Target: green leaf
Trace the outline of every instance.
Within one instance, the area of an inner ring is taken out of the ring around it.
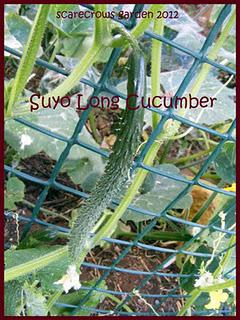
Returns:
[[[48,313],[46,299],[43,295],[41,289],[35,287],[26,282],[25,283],[23,287],[26,309],[27,316],[47,316]]]
[[[31,24],[24,18],[15,13],[11,13],[6,16],[6,22],[9,30],[12,35],[23,45],[26,43],[31,30]]]
[[[58,303],[73,305],[78,305],[80,300],[85,296],[87,291],[83,290],[79,290],[68,294],[61,295],[57,302]],[[96,308],[99,303],[105,298],[105,294],[101,292],[95,291],[91,294],[91,295],[89,299],[84,305],[84,306],[94,308]],[[59,305],[55,305],[50,312],[54,315],[68,315],[70,316],[73,309],[67,307],[63,307]],[[79,316],[86,316],[91,314],[91,311],[85,310],[80,310],[74,315]],[[84,282],[84,286],[86,286],[90,287],[94,285],[95,281],[94,280],[92,281]],[[104,281],[102,281],[99,287],[99,288],[103,289],[107,289]]]
[[[20,6],[20,4],[5,4],[4,8],[4,12],[5,14],[12,13],[18,13]]]
[[[58,260],[49,264],[49,265],[39,270],[37,270],[31,275],[29,274],[21,277],[21,279],[27,279],[30,277],[40,281],[41,287],[43,291],[56,290],[56,285],[52,284],[61,278],[66,271],[69,264],[68,257]],[[5,251],[5,263],[6,269],[8,269],[22,264],[33,260],[48,253],[54,252],[56,249],[61,248],[58,246],[45,246],[41,247],[28,249],[18,250],[13,251],[9,250]]]
[[[181,193],[186,186],[186,184],[182,182],[176,181],[172,179],[158,175],[156,175],[156,180],[154,188],[150,191],[144,194],[138,194],[132,202],[133,203],[130,204],[142,209],[151,211],[157,214],[164,210],[167,205]],[[131,220],[135,222],[145,221],[152,218],[149,216],[136,213],[130,210],[127,210],[124,215],[123,218],[124,221]],[[155,167],[164,172],[177,176],[182,177],[179,169],[175,166],[171,164],[163,164],[155,166]],[[182,209],[189,208],[192,203],[192,198],[190,194],[188,194],[180,198],[178,202],[174,205],[174,209]]]
[[[197,123],[203,124],[210,125],[232,119],[236,118],[236,106],[234,101],[234,97],[236,94],[236,90],[226,87],[224,87],[220,80],[218,80],[216,76],[210,73],[209,73],[202,85],[197,95],[198,98],[202,98],[203,96],[212,97],[218,92],[217,98],[216,102],[212,108],[204,108],[199,107],[195,109],[187,109],[186,113],[184,117],[192,121],[196,121],[201,111],[201,115]],[[175,94],[184,78],[187,72],[187,69],[176,69],[178,70],[167,72],[161,72],[161,82],[163,85],[165,92],[172,92],[172,94]],[[152,121],[152,112],[146,109],[144,119],[147,124],[151,125]],[[117,89],[122,92],[126,94],[126,80],[117,85]],[[151,82],[150,77],[147,77],[147,90],[146,97],[151,97]],[[125,101],[120,98],[120,108],[125,109]],[[184,109],[176,109],[177,114]],[[188,87],[189,90],[191,88],[191,84]],[[162,108],[162,110],[168,110],[166,109]],[[188,94],[187,90],[185,94]]]
[[[41,230],[35,230],[34,232],[28,233],[26,237],[21,241],[18,247],[18,249],[25,249],[34,248],[45,245],[53,240],[52,231],[51,229],[45,229]]]
[[[228,42],[227,40],[224,46],[224,48],[232,53],[236,52],[236,35],[232,35],[231,37],[231,34],[228,38]]]
[[[142,185],[139,190],[141,194],[144,194],[149,192],[154,188],[156,181],[157,177],[155,173],[149,172],[146,177]]]
[[[78,60],[82,60],[81,59],[90,47],[92,43],[93,39],[93,37],[86,37],[81,36],[77,37],[66,37],[63,39],[62,40],[62,47],[61,52],[65,57],[78,58]]]
[[[22,4],[21,7],[21,15],[23,15],[30,19],[30,20],[34,20],[35,17],[38,9],[38,7],[40,5],[36,4]]]
[[[25,187],[24,183],[16,177],[10,177],[6,184],[6,189],[4,195],[4,208],[7,209],[13,210],[17,208],[16,207],[15,203],[18,202],[22,201],[24,199],[24,195]]]
[[[19,153],[20,158],[24,158],[29,157],[41,151],[43,151],[54,160],[58,159],[65,147],[66,143],[35,131],[28,127],[11,119],[10,119],[5,122],[5,139],[8,144]],[[69,108],[64,110],[42,109],[33,114],[25,116],[26,119],[46,129],[64,136],[70,138],[73,133],[79,119],[76,113],[73,109]],[[64,164],[63,171],[69,172],[72,179],[78,184],[84,178],[86,178],[87,173],[83,164],[83,162],[87,161],[90,169],[90,166],[94,172],[103,172],[104,166],[101,156],[80,146],[74,145],[71,149],[67,159]],[[85,127],[84,127],[79,135],[81,142],[86,143],[94,147],[99,147]],[[22,144],[22,138],[27,136],[30,142],[27,146]]]
[[[5,27],[4,38],[4,45],[5,45],[9,47],[18,51],[22,51],[22,46],[20,42],[16,40],[16,39],[10,32],[6,23]],[[10,56],[11,54],[6,51],[4,51],[4,56]]]
[[[5,265],[6,269],[14,267],[24,263],[32,260],[44,254],[46,254],[57,249],[56,248],[55,246],[51,247],[44,247],[38,248],[19,250],[9,250],[5,251],[4,255],[5,261]]]
[[[85,35],[92,33],[93,29],[93,21],[92,19],[80,18],[72,18],[74,19],[68,18],[58,18],[57,16],[57,12],[60,11],[74,12],[78,12],[81,10],[85,10],[84,8],[79,6],[80,5],[68,4],[52,4],[51,9],[48,17],[48,21],[55,26],[58,30],[66,35],[70,36],[74,36]]]
[[[83,158],[79,160],[70,160],[66,162],[63,166],[62,170],[67,172],[69,176],[75,184],[81,184],[83,183],[88,186],[88,180],[90,176],[94,175],[99,176],[101,171],[99,172],[96,165],[95,166],[91,159],[87,158]],[[92,186],[94,182],[94,180],[92,183],[90,182]]]
[[[18,281],[9,281],[11,282],[4,283],[4,315],[7,316],[14,316],[18,315],[18,308],[20,304],[21,300],[22,283],[21,283]]]
[[[226,142],[222,148],[222,152],[218,155],[215,161],[216,174],[226,182],[230,184],[236,181],[236,144],[232,142]]]
[[[36,272],[35,278],[40,281],[42,289],[45,291],[53,291],[57,289],[57,285],[53,284],[55,282],[62,278],[63,275],[65,274],[68,267],[70,263],[70,261],[66,256],[66,258],[59,260],[40,270]]]

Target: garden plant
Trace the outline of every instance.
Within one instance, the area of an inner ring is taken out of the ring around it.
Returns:
[[[60,4],[6,4],[5,9],[5,81],[4,86],[5,172],[4,206],[5,222],[5,248],[4,303],[5,315],[24,316],[55,316],[114,315],[154,316],[235,315],[235,195],[236,189],[235,98],[235,5],[169,5],[165,4],[137,5],[98,4],[92,5]]]

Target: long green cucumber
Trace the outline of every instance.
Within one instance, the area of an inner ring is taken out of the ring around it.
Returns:
[[[104,210],[108,207],[112,200],[119,192],[123,187],[127,179],[129,170],[132,164],[133,159],[139,145],[143,124],[144,108],[134,109],[126,108],[120,124],[120,129],[118,132],[117,139],[114,145],[107,164],[104,173],[97,182],[89,198],[83,204],[80,208],[76,219],[70,233],[69,248],[69,253],[72,261],[76,264],[83,249],[87,244],[89,240],[91,244],[90,233]],[[145,64],[144,57],[140,50],[134,50],[129,57],[128,82],[127,88],[129,100],[128,105],[134,108],[140,104],[140,100],[145,92]]]

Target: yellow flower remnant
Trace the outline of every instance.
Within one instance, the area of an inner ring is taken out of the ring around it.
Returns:
[[[230,187],[224,188],[224,190],[229,191],[236,192],[236,183],[233,183]]]
[[[226,302],[228,298],[228,294],[224,292],[222,291],[224,290],[219,290],[210,292],[209,291],[210,301],[207,305],[205,305],[206,310],[207,309],[213,309],[215,310],[220,308],[221,304],[222,303]]]

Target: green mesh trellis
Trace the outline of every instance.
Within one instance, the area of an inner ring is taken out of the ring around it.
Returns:
[[[186,184],[185,189],[161,211],[157,214],[147,210],[130,205],[129,209],[140,215],[147,215],[152,218],[148,225],[131,242],[106,237],[103,240],[109,243],[118,244],[124,247],[120,255],[108,266],[84,262],[82,266],[105,271],[92,287],[80,287],[87,292],[78,305],[65,305],[73,309],[73,314],[80,309],[89,311],[95,314],[140,315],[159,315],[176,315],[178,311],[162,312],[160,307],[167,298],[178,299],[189,297],[185,295],[176,293],[180,286],[173,288],[164,294],[152,294],[144,293],[144,289],[149,280],[154,277],[184,278],[197,277],[193,274],[166,273],[158,271],[165,268],[179,252],[195,257],[210,258],[211,254],[187,251],[187,247],[206,229],[221,232],[227,235],[235,234],[234,231],[223,229],[216,225],[216,221],[206,226],[171,216],[167,213],[181,197],[185,195],[193,185],[198,185],[209,190],[234,197],[235,193],[224,190],[212,185],[205,184],[199,180],[210,165],[217,157],[225,141],[236,141],[232,134],[235,127],[235,120],[227,132],[221,133],[207,127],[175,114],[172,110],[163,111],[154,109],[154,111],[161,115],[161,119],[133,165],[133,169],[142,168],[151,172]],[[193,179],[177,176],[143,164],[144,157],[152,144],[163,128],[164,123],[169,119],[176,120],[189,127],[197,128],[221,139],[209,156],[203,163],[199,171]],[[63,232],[70,232],[67,228],[50,224],[38,219],[38,215],[51,187],[60,190],[85,198],[89,195],[85,193],[55,181],[73,146],[77,145],[92,151],[104,157],[108,157],[107,152],[83,142],[79,138],[79,134],[84,126],[91,110],[87,109],[82,114],[70,139],[23,119],[17,118],[16,121],[42,134],[64,142],[66,146],[55,165],[48,180],[46,181],[18,170],[13,167],[6,165],[4,170],[22,179],[41,185],[43,189],[35,204],[31,218],[19,216],[19,219],[26,222],[23,232],[23,238],[27,234],[34,223]],[[183,95],[190,82],[196,74],[201,64],[206,63],[235,76],[235,71],[228,67],[207,58],[206,53],[216,38],[223,24],[231,11],[231,5],[225,5],[218,18],[208,35],[200,51],[196,52],[186,48],[163,36],[157,35],[150,31],[145,31],[145,36],[156,39],[193,57],[194,61],[183,80],[175,95],[179,97]],[[173,249],[144,244],[141,240],[155,225],[160,216],[173,221],[178,222],[187,226],[198,227],[202,230],[178,249]],[[155,312],[148,306],[148,312],[136,312],[130,313],[121,308],[134,297],[134,292],[114,291],[100,288],[102,281],[108,277],[111,272],[125,273],[141,277],[141,281],[136,288],[143,299],[152,298],[157,299],[154,305]],[[150,271],[141,271],[123,268],[117,266],[133,247],[168,253],[170,255],[163,262]],[[105,67],[97,84],[83,78],[79,81],[95,89],[92,95],[97,96],[103,91],[123,98],[127,97],[110,85],[109,80],[115,64],[121,53],[121,49],[114,49]],[[87,307],[86,303],[95,291],[109,293],[121,298],[122,302],[112,311]],[[37,59],[36,64],[64,75],[69,75],[66,71],[41,59]],[[230,308],[216,311],[209,311],[203,308],[203,310],[191,313],[195,315],[212,315],[220,314],[224,315],[231,314]],[[120,21],[128,30],[136,26],[136,20],[133,16],[129,21]],[[6,46],[5,50],[14,56],[21,57],[20,53]],[[134,11],[143,10],[144,5],[135,5]],[[10,212],[5,213],[10,220],[14,215]],[[88,9],[93,10],[92,6],[86,5]],[[112,201],[116,206],[118,201]]]

